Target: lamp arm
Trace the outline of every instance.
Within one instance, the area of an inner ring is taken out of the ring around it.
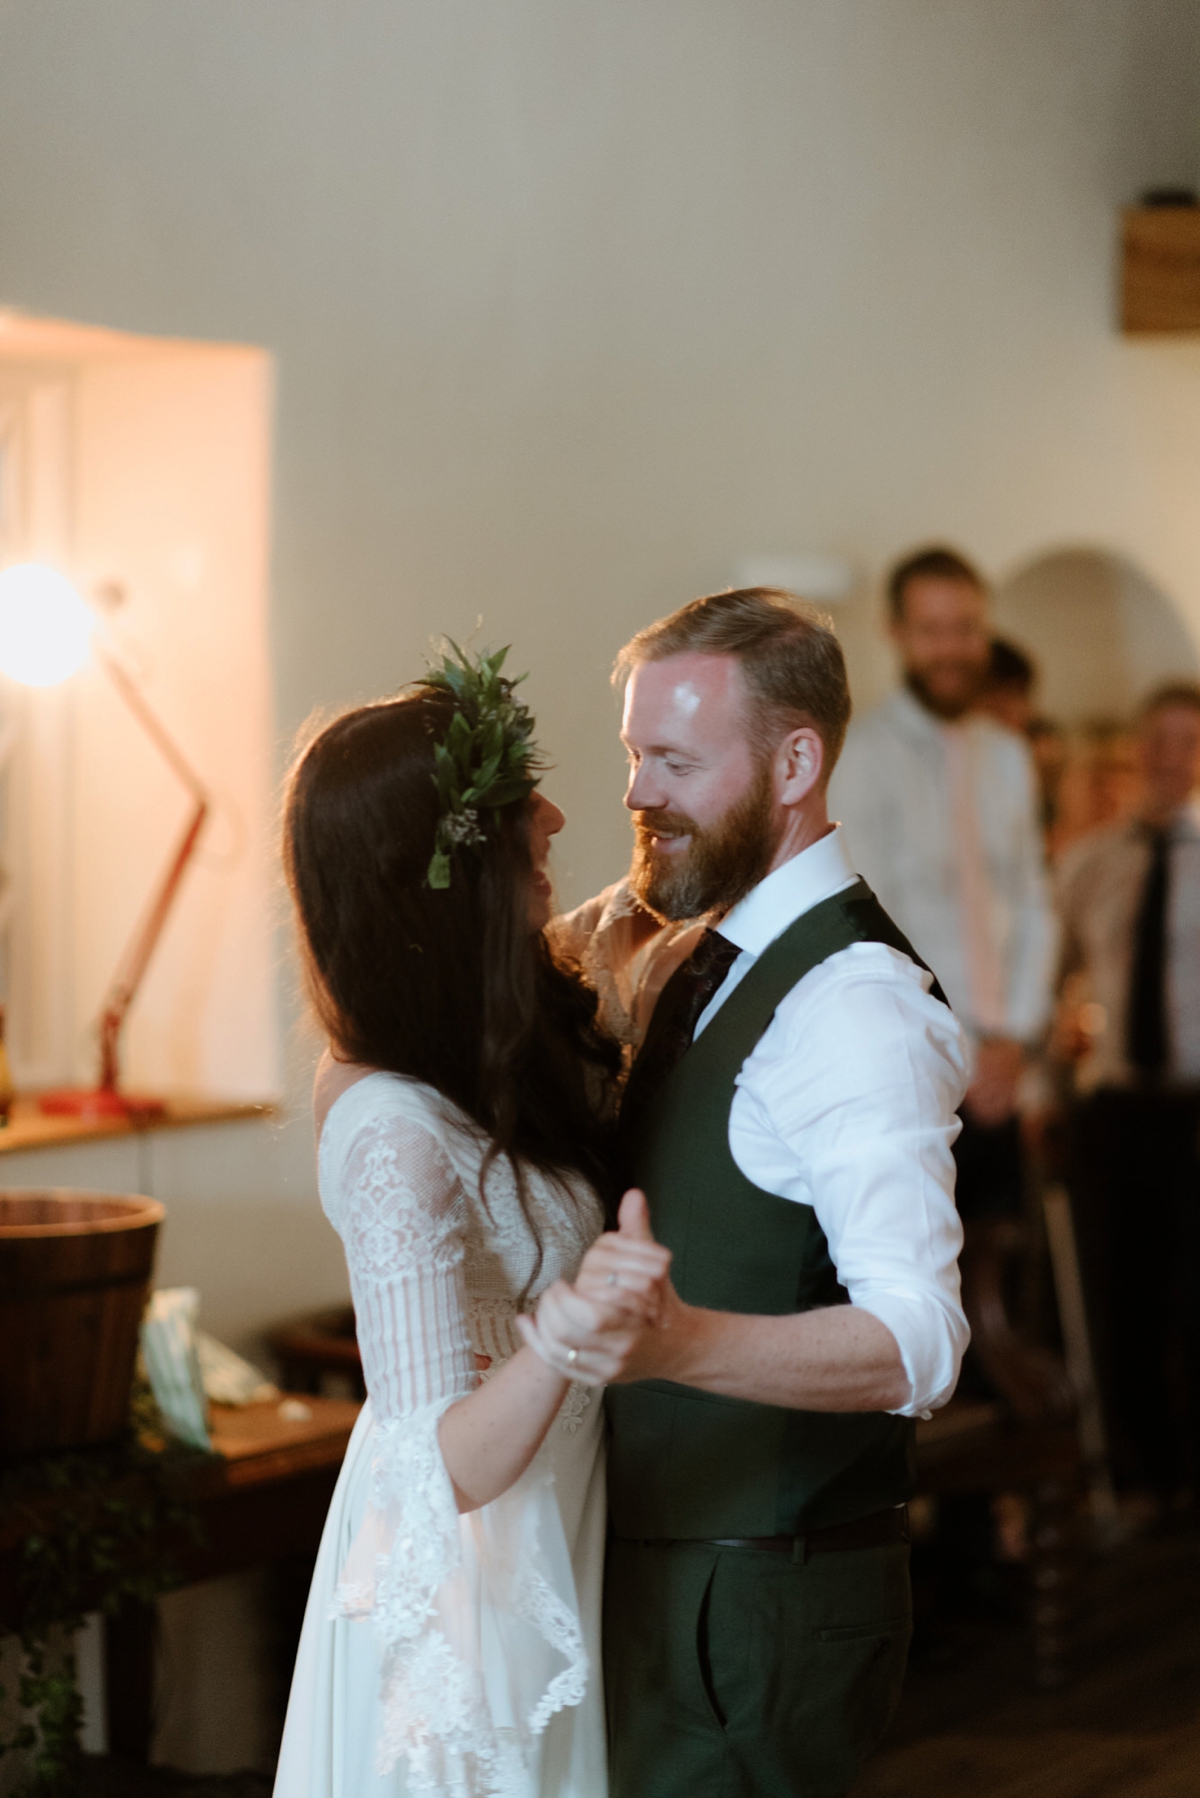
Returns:
[[[211,809],[207,791],[125,669],[104,649],[98,648],[97,657],[120,695],[192,797],[193,809],[146,911],[125,948],[104,999],[100,1022],[100,1089],[110,1091],[117,1089],[119,1071],[119,1037],[127,1014],[139,988]]]
[[[199,778],[147,702],[137,685],[122,664],[104,647],[97,645],[96,657],[130,709],[182,783],[199,803],[208,804],[208,793]]]

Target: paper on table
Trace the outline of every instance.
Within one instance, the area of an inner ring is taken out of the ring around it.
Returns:
[[[192,1287],[158,1290],[151,1295],[141,1327],[142,1352],[154,1397],[166,1428],[179,1439],[203,1450],[211,1447],[206,1414],[207,1409],[197,1342],[198,1293]]]
[[[267,1379],[257,1367],[203,1331],[196,1331],[200,1367],[205,1395],[213,1402],[233,1406],[240,1406],[280,1399],[280,1389]]]

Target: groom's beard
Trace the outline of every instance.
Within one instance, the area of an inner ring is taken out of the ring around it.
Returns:
[[[746,895],[768,872],[776,845],[777,832],[771,767],[765,763],[757,772],[747,793],[726,812],[717,825],[704,830],[685,814],[663,810],[640,811],[634,815],[635,844],[629,886],[640,903],[663,922],[696,918],[714,910],[724,913]],[[691,840],[685,851],[664,855],[654,847],[655,836],[688,835]]]

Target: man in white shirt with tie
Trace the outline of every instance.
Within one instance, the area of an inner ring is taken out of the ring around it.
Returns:
[[[1021,1169],[1016,1090],[1026,1053],[1039,1041],[1049,1018],[1057,930],[1044,865],[1034,768],[1025,741],[976,709],[986,682],[990,643],[987,589],[978,571],[956,551],[937,546],[917,551],[895,567],[888,582],[889,628],[902,666],[903,684],[884,704],[853,727],[830,785],[830,811],[846,825],[861,872],[922,957],[933,967],[972,1042],[973,1068],[958,1145],[958,1204],[964,1218],[1015,1210],[1020,1203]]]
[[[1135,816],[1082,838],[1065,855],[1058,882],[1064,931],[1062,973],[1078,1020],[1074,1165],[1079,1235],[1086,1256],[1090,1304],[1099,1341],[1118,1480],[1172,1500],[1184,1487],[1200,1487],[1200,805],[1200,685],[1177,681],[1154,692],[1141,709],[1137,742],[1143,793]]]

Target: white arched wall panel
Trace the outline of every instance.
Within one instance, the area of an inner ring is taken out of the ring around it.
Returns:
[[[1063,547],[1032,557],[999,584],[994,615],[998,629],[1032,653],[1039,666],[1038,708],[1067,726],[1126,718],[1152,686],[1173,678],[1194,678],[1200,669],[1195,639],[1177,603],[1129,556],[1102,547]]]

